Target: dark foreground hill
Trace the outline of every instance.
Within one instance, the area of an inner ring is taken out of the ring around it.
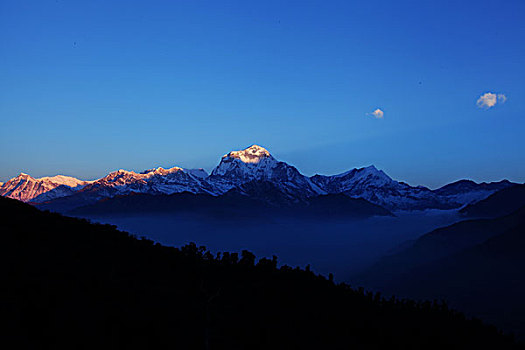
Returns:
[[[360,284],[386,292],[413,298],[431,298],[446,299],[452,306],[514,332],[525,339],[525,261],[525,206],[509,215],[493,219],[482,219],[468,220],[435,230],[421,237],[407,248],[394,255],[388,256],[357,278]]]
[[[466,216],[473,217],[495,217],[507,215],[517,210],[525,205],[525,184],[520,184],[499,190],[485,199],[473,204],[468,205],[460,210],[460,213]]]
[[[178,249],[135,238],[108,225],[94,225],[86,221],[40,211],[15,200],[0,198],[0,212],[2,239],[0,247],[0,271],[3,281],[0,291],[0,330],[3,344],[16,344],[16,348],[56,348],[79,349],[107,348],[150,349],[377,349],[487,348],[500,349],[518,348],[511,338],[502,335],[493,327],[471,320],[439,303],[434,302],[418,303],[388,299],[339,284],[306,270],[278,267],[276,258],[255,261],[255,257],[246,251],[241,255],[224,253],[216,257],[192,244]]]

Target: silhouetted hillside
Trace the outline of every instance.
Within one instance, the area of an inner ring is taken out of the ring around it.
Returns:
[[[496,217],[509,214],[517,210],[523,206],[525,206],[525,185],[521,184],[500,190],[487,198],[476,203],[466,206],[459,211],[466,216],[475,217]]]
[[[435,261],[479,244],[512,228],[525,223],[525,208],[510,215],[495,219],[485,219],[467,220],[456,223],[449,226],[436,229],[407,244],[402,250],[390,255],[386,256],[377,264],[364,273],[361,277],[364,284],[379,288],[385,287],[389,283],[416,266]]]
[[[382,349],[478,348],[489,347],[496,349],[518,348],[509,338],[502,336],[492,327],[473,321],[439,303],[418,303],[388,299],[339,284],[306,270],[277,267],[277,258],[256,260],[251,253],[244,251],[241,256],[228,252],[215,256],[193,244],[180,248],[165,247],[148,240],[135,238],[108,225],[94,225],[86,221],[40,211],[30,206],[10,199],[0,198],[3,243],[0,247],[0,263],[3,280],[0,300],[3,344],[12,341],[20,348],[56,348],[79,349],[108,348],[143,349],[159,348],[198,349]]]
[[[376,265],[361,275],[359,279],[362,284],[368,287],[379,288],[385,292],[415,298],[442,298],[448,300],[453,306],[518,333],[521,337],[525,336],[525,278],[523,273],[525,266],[525,206],[510,215],[495,219],[480,219],[463,221],[447,227],[438,229],[419,238],[408,248],[397,254],[386,257]]]

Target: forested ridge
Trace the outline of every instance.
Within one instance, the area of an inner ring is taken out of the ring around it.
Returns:
[[[39,210],[15,200],[0,198],[2,243],[0,247],[1,271],[3,279],[0,298],[2,338],[24,348],[57,348],[80,349],[104,348],[149,349],[153,348],[206,349],[415,349],[483,348],[504,349],[521,348],[512,338],[477,320],[469,320],[462,314],[437,301],[419,302],[389,298],[333,282],[333,278],[316,275],[308,267],[304,269],[278,266],[277,257],[258,259],[251,252],[212,254],[203,247],[190,244],[180,248],[168,247],[132,236],[109,225],[100,225]]]

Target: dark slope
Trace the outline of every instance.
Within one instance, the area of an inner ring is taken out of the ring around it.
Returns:
[[[43,212],[22,203],[0,197],[0,211],[3,243],[0,247],[0,266],[4,284],[0,296],[2,341],[15,341],[19,348],[57,348],[80,349],[107,348],[143,349],[168,348],[193,349],[359,349],[398,348],[409,349],[490,347],[499,349],[518,348],[509,338],[501,336],[494,328],[471,321],[445,307],[430,303],[416,304],[409,301],[388,300],[334,283],[308,271],[284,267],[277,269],[275,260],[262,259],[254,266],[254,256],[245,251],[241,259],[235,254],[225,254],[217,258],[191,244],[181,249],[165,247],[147,240],[139,240],[108,225],[93,225],[86,221]]]
[[[271,187],[263,186],[257,186],[257,193],[251,192],[250,196],[236,189],[221,196],[214,196],[203,194],[181,193],[170,195],[159,195],[137,194],[117,197],[100,201],[95,204],[78,208],[67,213],[72,215],[83,216],[95,215],[100,216],[120,214],[151,213],[186,213],[199,214],[208,217],[258,217],[272,215],[287,215],[297,217],[336,217],[363,218],[378,215],[392,215],[388,210],[362,199],[355,199],[342,195],[326,195],[305,199],[299,202],[291,202],[287,196]]]
[[[266,181],[251,181],[227,192],[224,196],[231,199],[236,200],[247,197],[258,200],[261,202],[270,204],[273,208],[277,208],[280,214],[299,216],[346,217],[367,217],[376,215],[385,216],[389,216],[393,214],[386,209],[361,198],[353,198],[340,194],[330,194],[315,196],[305,196],[299,199],[296,193],[288,193],[275,185],[274,183]]]
[[[93,204],[100,200],[99,192],[95,191],[89,191],[87,190],[83,191],[75,192],[68,196],[56,198],[51,200],[39,203],[30,203],[42,210],[48,210],[60,213],[64,213],[79,207],[88,206]],[[108,192],[115,192],[111,189],[108,189]]]
[[[420,237],[400,252],[385,257],[375,265],[356,278],[363,285],[376,288],[384,288],[404,274],[418,266],[435,261],[474,246],[521,224],[525,223],[525,208],[510,215],[495,219],[487,219],[465,220],[446,227],[436,229]]]
[[[394,282],[390,287],[401,295],[424,298],[445,298],[455,307],[516,333],[521,337],[525,337],[525,279],[524,275],[525,267],[525,225],[522,224],[473,247],[439,260],[434,263],[421,266],[406,274]]]
[[[324,217],[367,217],[375,215],[382,216],[390,216],[394,215],[390,211],[378,205],[372,203],[362,198],[351,198],[343,194],[328,194],[326,195],[322,195],[308,199],[303,209],[299,207],[300,211],[304,210],[306,215],[316,215]]]
[[[463,215],[471,217],[496,217],[509,214],[519,209],[520,207],[525,206],[525,184],[520,184],[500,190],[483,200],[465,207],[460,210]]]
[[[360,276],[360,282],[367,287],[381,288],[384,292],[415,298],[433,298],[444,299],[450,302],[452,306],[517,333],[525,338],[525,274],[525,206],[516,212],[503,218],[470,220],[458,223],[423,236],[411,247],[398,254],[385,258],[375,266]]]
[[[68,214],[75,215],[96,215],[100,216],[111,215],[146,213],[191,213],[202,214],[208,216],[228,216],[235,212],[239,216],[251,215],[250,207],[265,212],[270,210],[270,206],[263,203],[244,196],[232,197],[221,196],[217,197],[205,194],[195,194],[186,192],[170,195],[133,194],[111,198],[101,200],[94,204],[85,206],[69,211]]]

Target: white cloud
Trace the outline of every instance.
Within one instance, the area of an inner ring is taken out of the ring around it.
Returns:
[[[479,97],[477,101],[477,106],[480,108],[488,109],[493,107],[498,103],[503,104],[507,99],[507,97],[503,94],[497,94],[489,92],[487,92]]]
[[[378,108],[371,113],[367,113],[368,116],[371,116],[376,118],[377,119],[383,119],[384,113],[381,109]]]
[[[493,93],[488,92],[482,95],[481,95],[477,101],[477,103],[478,107],[487,109],[495,106],[497,102],[497,95]]]

